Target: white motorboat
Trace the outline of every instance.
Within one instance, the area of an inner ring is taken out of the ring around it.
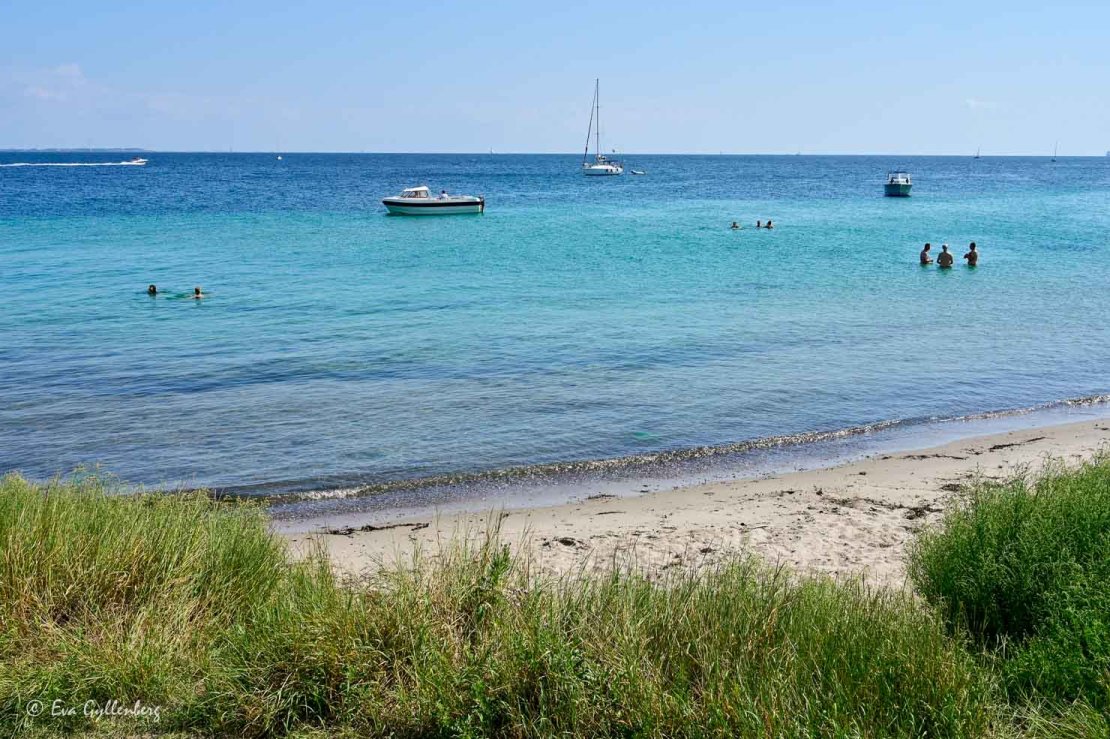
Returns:
[[[910,174],[900,170],[887,173],[887,180],[884,185],[884,195],[888,197],[909,197],[912,187],[912,180]]]
[[[148,159],[140,157],[134,157],[133,159],[122,163],[125,164],[135,166],[142,166],[148,164]]]
[[[445,191],[441,191],[440,195],[433,197],[427,185],[417,187],[407,188],[398,196],[384,198],[382,202],[390,214],[403,215],[438,215],[461,214],[479,214],[484,212],[485,201],[483,197],[464,195],[450,195]]]
[[[599,80],[595,80],[595,91],[582,166],[583,174],[590,176],[610,176],[623,174],[624,169],[621,162],[609,159],[601,153],[600,141],[599,96]],[[595,156],[593,162],[588,161],[588,153],[591,133],[595,136]]]

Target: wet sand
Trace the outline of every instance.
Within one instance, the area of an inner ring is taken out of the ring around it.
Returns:
[[[415,545],[430,554],[457,536],[481,536],[493,520],[499,522],[502,538],[518,550],[529,550],[539,571],[554,574],[610,568],[615,561],[630,561],[651,571],[712,564],[741,553],[755,553],[770,562],[823,573],[861,575],[877,585],[900,586],[904,580],[903,560],[906,544],[921,527],[936,521],[954,496],[975,479],[1003,479],[1024,472],[1036,472],[1051,460],[1072,465],[1110,448],[1110,420],[1102,419],[969,438],[932,448],[876,455],[842,466],[763,477],[695,485],[632,497],[593,495],[563,505],[516,510],[400,518],[387,524],[311,535],[287,535],[297,553],[315,536],[324,543],[338,571],[355,576],[410,556]]]

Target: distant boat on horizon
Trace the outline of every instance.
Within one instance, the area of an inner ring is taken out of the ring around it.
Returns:
[[[981,147],[977,147],[977,150],[974,159],[979,159],[981,158],[980,153]]]
[[[599,77],[595,82],[595,92],[591,109],[591,114],[582,166],[582,173],[589,176],[613,176],[623,174],[623,166],[619,161],[611,160],[601,153],[600,139]],[[595,156],[592,164],[588,160],[588,155],[591,132],[595,137]]]
[[[884,195],[887,197],[909,197],[912,187],[912,180],[910,174],[905,171],[900,170],[888,172],[887,180],[884,186]]]
[[[1058,147],[1058,142],[1055,143],[1053,155],[1051,161],[1056,163],[1057,159]]]
[[[0,163],[0,167],[8,168],[25,167],[86,167],[145,166],[150,160],[140,157],[136,157],[130,160],[117,162],[20,162]]]

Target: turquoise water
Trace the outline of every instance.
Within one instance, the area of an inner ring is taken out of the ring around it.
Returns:
[[[251,155],[151,154],[148,167],[0,167],[0,468],[41,478],[95,463],[133,483],[202,485],[264,494],[336,488],[517,466],[620,457],[901,420],[913,422],[1110,393],[1110,159],[1097,158],[729,157],[644,156],[628,158],[646,177],[584,178],[574,156],[376,155]],[[379,198],[418,183],[487,197],[486,215],[414,219],[385,216]],[[923,242],[951,244],[959,265],[948,272],[917,266]],[[913,198],[882,198],[884,172],[901,166],[915,175]],[[0,162],[110,161],[119,155],[0,153]],[[980,245],[980,267],[970,270],[958,259],[972,239]],[[211,297],[196,303],[185,295],[200,284]],[[754,220],[774,218],[775,231],[755,231]],[[153,300],[144,293],[149,282],[164,291]]]

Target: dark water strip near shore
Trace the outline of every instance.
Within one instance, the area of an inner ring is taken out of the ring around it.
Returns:
[[[888,420],[845,428],[759,438],[721,445],[703,446],[607,459],[567,461],[464,473],[277,494],[260,487],[213,491],[221,498],[254,498],[265,496],[278,528],[302,530],[338,517],[346,521],[378,522],[432,510],[450,511],[524,507],[556,504],[592,494],[623,496],[674,488],[684,485],[831,466],[876,453],[934,446],[961,438],[1110,416],[1110,393],[1090,395],[1022,408],[997,410],[942,418]]]

